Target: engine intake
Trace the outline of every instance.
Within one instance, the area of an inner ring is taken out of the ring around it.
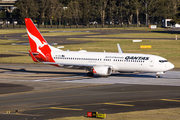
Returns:
[[[103,76],[107,76],[111,75],[112,71],[112,68],[109,66],[94,66],[93,69],[94,67],[93,72],[95,75]]]

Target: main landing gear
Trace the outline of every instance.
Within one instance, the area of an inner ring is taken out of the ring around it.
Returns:
[[[93,77],[94,75],[94,73],[92,72],[88,72],[87,75],[89,77]]]

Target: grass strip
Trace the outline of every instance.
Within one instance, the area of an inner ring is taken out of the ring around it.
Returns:
[[[174,64],[176,68],[180,68],[180,61],[179,63],[180,55],[180,45],[180,41],[170,40],[143,40],[143,42],[137,43],[133,43],[132,40],[128,39],[125,40],[121,39],[111,39],[85,38],[70,38],[67,40],[75,40],[94,41],[99,41],[97,42],[81,44],[65,45],[64,44],[65,48],[63,50],[77,51],[81,49],[84,49],[88,51],[101,52],[102,52],[105,50],[107,52],[117,52],[117,43],[119,43],[124,53],[138,53],[151,54],[161,56],[166,58],[166,59]],[[11,53],[7,51],[15,51],[28,52],[30,49],[30,47],[25,45],[0,45],[0,54],[19,54],[17,53]],[[0,58],[0,62],[3,63],[34,63],[28,55],[25,56],[21,56],[13,57],[9,58],[9,57]],[[152,49],[140,49],[140,45],[151,45],[152,47]],[[8,41],[7,41],[8,43],[10,42]]]
[[[129,112],[119,113],[111,114],[107,114],[106,120],[179,120],[180,116],[180,108],[170,108],[166,109],[162,109],[150,110],[139,111]],[[48,119],[51,120],[97,120],[100,118],[89,118],[82,116],[78,116],[76,117],[66,117],[62,118]],[[84,114],[86,114],[85,112]]]
[[[99,33],[91,32],[53,32],[55,33],[51,32],[49,33],[42,33],[43,36],[63,36],[76,35],[85,35],[88,34],[86,35],[91,34],[97,34]]]
[[[114,34],[106,35],[102,35],[88,36],[89,37],[106,37],[104,38],[109,37],[117,37],[132,38],[174,38],[175,40],[176,35],[178,36],[176,37],[180,37],[180,34],[174,34],[166,33],[125,33],[121,34]]]

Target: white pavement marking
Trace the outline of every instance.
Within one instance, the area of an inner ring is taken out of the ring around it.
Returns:
[[[170,71],[163,75],[162,76],[161,74],[162,78],[155,78],[155,74],[151,73],[137,74],[139,75],[133,74],[127,75],[123,74],[121,77],[121,74],[117,76],[102,77],[87,79],[73,80],[67,81],[63,81],[63,82],[80,83],[88,83],[105,84],[130,84],[147,85],[158,85],[175,86],[180,86],[180,71]]]
[[[165,74],[161,75],[161,78],[155,78],[155,73],[150,73],[132,74],[115,74],[108,77],[99,77],[85,78],[81,78],[84,76],[77,76],[59,77],[55,77],[40,79],[29,80],[25,80],[7,79],[0,79],[0,80],[13,81],[28,81],[28,82],[32,81],[39,82],[37,81],[44,82],[63,82],[76,83],[101,84],[129,84],[146,85],[157,85],[174,86],[180,86],[180,71],[169,71]],[[71,78],[75,78],[76,79],[71,79]],[[68,80],[69,79],[71,80]]]
[[[27,80],[23,80],[9,79],[0,79],[1,82],[1,80],[4,81],[2,80],[9,81],[36,81],[49,82],[60,82],[62,81],[58,81],[59,80],[69,79],[73,78],[84,77],[82,76],[70,76],[68,77],[61,77],[47,78],[41,79]],[[52,80],[58,80],[57,81],[54,81]]]
[[[80,76],[72,76],[68,77],[62,77],[50,78],[43,79],[31,80],[32,81],[47,81],[56,80],[67,79],[71,78],[82,77]]]

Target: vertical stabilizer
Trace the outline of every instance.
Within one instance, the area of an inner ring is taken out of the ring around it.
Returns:
[[[26,27],[28,36],[29,37],[29,41],[32,53],[33,52],[37,52],[38,51],[38,47],[42,47],[43,45],[47,44],[46,40],[44,38],[34,24],[30,18],[25,18]]]
[[[31,51],[32,54],[36,54],[34,56],[37,60],[41,62],[41,61],[45,62],[44,61],[54,62],[54,61],[51,55],[51,51],[54,50],[59,50],[55,48],[51,46],[50,46],[41,34],[30,18],[25,18],[26,27],[29,40]]]

